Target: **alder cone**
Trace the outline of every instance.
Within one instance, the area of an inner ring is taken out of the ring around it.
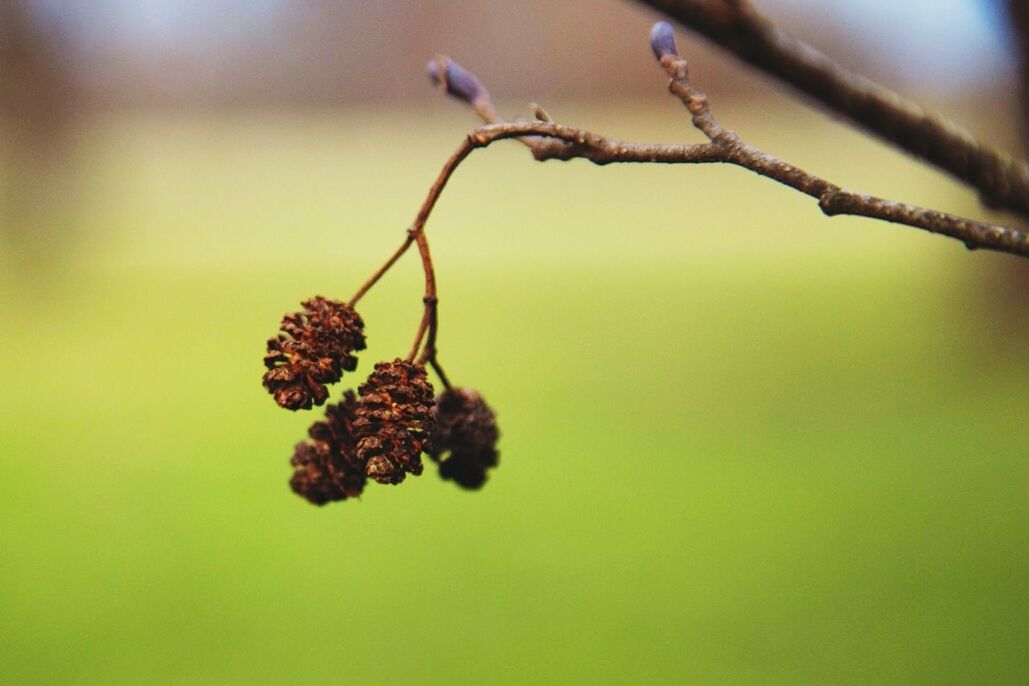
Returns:
[[[364,463],[358,458],[353,424],[356,417],[357,399],[352,391],[346,391],[342,402],[327,406],[325,421],[315,422],[308,430],[311,441],[297,444],[291,462],[295,471],[289,483],[293,491],[315,505],[322,505],[328,502],[342,500],[360,495],[367,481]]]
[[[304,498],[314,505],[323,505],[329,502],[342,499],[346,496],[338,489],[329,476],[325,462],[327,455],[317,449],[315,445],[305,442],[296,444],[290,463],[294,468],[294,473],[290,480],[290,487],[298,495]]]
[[[264,363],[268,370],[263,377],[263,384],[273,396],[277,404],[289,410],[310,409],[314,405],[321,405],[329,397],[326,385],[338,382],[344,371],[353,371],[358,363],[354,352],[365,349],[364,322],[354,309],[345,303],[316,296],[303,302],[303,311],[286,314],[279,325],[282,333],[268,340]]]
[[[366,465],[365,474],[379,483],[397,484],[403,481],[407,474],[420,475],[423,469],[421,455],[433,431],[434,393],[424,367],[398,359],[392,362],[379,362],[367,381],[359,387],[360,397],[353,426],[357,436],[357,457]]]
[[[432,442],[428,450],[430,457],[439,463],[440,476],[468,489],[479,489],[487,479],[487,471],[498,464],[499,456],[496,447],[499,435],[494,412],[476,391],[470,389],[452,388],[441,393],[436,400],[434,415],[436,424]]]

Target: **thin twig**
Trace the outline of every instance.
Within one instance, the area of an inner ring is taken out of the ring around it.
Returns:
[[[1029,256],[1029,232],[1011,227],[993,225],[914,205],[851,192],[766,154],[742,141],[736,133],[724,129],[711,114],[706,96],[693,88],[688,79],[688,63],[675,53],[673,43],[671,52],[664,53],[659,60],[671,79],[668,90],[681,99],[691,113],[694,125],[706,134],[715,146],[724,151],[728,161],[778,181],[817,199],[822,210],[828,216],[849,214],[907,225],[961,240],[970,249],[983,248]]]
[[[1012,210],[1029,217],[1029,163],[992,148],[941,115],[926,110],[888,89],[844,68],[830,58],[786,33],[754,9],[749,0],[636,0],[675,19],[704,36],[757,69],[775,77],[806,94],[834,112],[898,147],[950,174],[976,189],[985,206]]]
[[[422,341],[428,331],[428,341],[426,349],[434,348],[436,335],[436,312],[438,301],[436,294],[436,285],[434,268],[427,239],[424,232],[424,221],[429,217],[427,212],[419,228],[415,233],[415,239],[421,257],[425,279],[425,290],[423,298],[424,307],[423,315],[414,344],[407,360],[414,361],[421,346]],[[440,176],[443,186],[453,170],[452,167],[449,172],[445,169],[446,176]],[[418,364],[424,364],[425,359],[419,359]]]
[[[431,309],[427,307],[423,311],[423,315],[420,322],[413,345],[407,357],[405,358],[407,362],[414,362],[429,327],[431,316]]]
[[[414,239],[418,246],[422,261],[426,284],[423,300],[424,306],[423,317],[408,361],[414,360],[417,355],[424,335],[428,332],[428,340],[426,358],[435,357],[435,347],[437,323],[436,311],[438,305],[433,264],[424,230],[425,225],[448,180],[455,170],[474,148],[468,141],[464,141],[447,161],[430,190],[418,213],[414,222],[408,232]],[[425,359],[420,359],[419,363],[424,365]],[[409,247],[409,242],[404,248]]]
[[[424,308],[423,313],[412,349],[406,359],[414,362],[428,332],[428,341],[425,354],[419,361],[419,365],[434,359],[437,321],[436,312],[438,302],[436,294],[435,276],[427,238],[424,233],[424,227],[449,178],[459,165],[476,148],[466,139],[449,158],[432,186],[414,221],[407,231],[407,235],[403,243],[391,256],[359,289],[348,303],[352,306],[405,254],[412,244],[417,244],[421,256],[426,285],[423,298]],[[449,387],[443,376],[444,386]]]
[[[613,141],[581,129],[546,122],[511,122],[484,126],[472,132],[469,137],[477,147],[485,147],[499,140],[530,135],[557,138],[569,144],[558,159],[581,157],[599,164],[626,162],[701,163],[719,162],[735,164],[782,183],[817,199],[823,212],[830,216],[847,214],[867,217],[915,227],[961,240],[970,249],[988,249],[1029,257],[1029,234],[1016,228],[989,224],[926,208],[851,192],[755,149],[728,132],[726,138],[709,144],[681,146],[681,155],[668,154],[665,158],[641,159],[636,146],[647,148],[643,145]]]
[[[623,141],[553,122],[541,107],[533,105],[535,121],[507,121],[498,114],[488,92],[477,77],[442,55],[429,62],[429,74],[444,91],[468,103],[486,124],[472,131],[449,157],[431,187],[403,243],[354,295],[349,304],[356,303],[399,259],[414,243],[418,246],[425,276],[424,309],[407,361],[431,365],[446,388],[451,385],[437,359],[438,301],[434,268],[424,227],[451,176],[472,151],[500,140],[517,139],[529,147],[537,160],[582,158],[599,165],[614,163],[663,163],[672,164],[723,163],[737,165],[774,180],[817,199],[823,212],[830,216],[847,214],[907,225],[961,240],[970,249],[983,248],[1029,257],[1029,233],[1016,228],[983,223],[930,209],[852,192],[748,145],[734,132],[723,128],[711,112],[707,97],[689,83],[687,62],[678,55],[671,26],[660,21],[651,32],[651,45],[658,60],[670,77],[669,91],[680,98],[690,112],[693,123],[710,141],[703,144],[654,144]],[[746,0],[720,0],[737,12],[749,11]]]
[[[358,302],[382,277],[408,249],[414,240],[414,235],[409,231],[405,240],[389,259],[361,286],[348,303],[350,307],[354,307]]]
[[[930,209],[852,192],[767,154],[742,141],[738,135],[722,127],[711,113],[706,96],[693,88],[688,79],[687,63],[676,52],[670,26],[660,22],[652,35],[652,44],[661,63],[671,78],[669,90],[683,101],[691,113],[694,125],[710,139],[708,144],[644,144],[616,140],[581,129],[547,121],[502,121],[488,124],[473,131],[451,159],[468,157],[467,143],[483,148],[498,140],[517,138],[528,144],[537,160],[583,158],[598,164],[642,162],[667,163],[727,163],[743,167],[784,184],[817,199],[823,212],[830,216],[846,214],[867,217],[914,227],[960,240],[970,249],[990,249],[1029,257],[1029,233],[1016,228],[989,224]],[[458,86],[447,91],[465,100],[459,80],[471,77],[477,85],[471,105],[482,118],[482,103],[489,101],[488,93],[475,77],[452,61],[437,62],[437,72],[429,72],[437,79],[458,80]],[[432,189],[441,189],[457,165],[448,162]],[[427,200],[427,208],[438,198],[438,191]]]
[[[446,390],[452,387],[447,375],[441,366],[435,354],[428,358],[428,362],[432,367]]]

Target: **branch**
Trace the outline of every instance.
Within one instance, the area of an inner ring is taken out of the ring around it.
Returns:
[[[844,68],[825,55],[781,30],[753,8],[748,0],[637,0],[671,17],[708,38],[748,64],[794,87],[869,132],[948,173],[977,190],[984,205],[1014,211],[1029,217],[1029,163],[999,151],[979,141],[970,133],[938,114],[927,111],[890,90]]]
[[[475,76],[447,58],[439,57],[429,63],[429,75],[445,92],[468,103],[487,124],[473,131],[452,156],[434,185],[419,216],[425,221],[450,175],[474,148],[487,146],[499,140],[514,138],[529,146],[537,160],[583,158],[598,164],[637,162],[670,163],[724,163],[737,165],[774,180],[817,199],[823,212],[830,216],[847,214],[867,217],[915,227],[961,240],[970,249],[985,248],[1029,257],[1029,233],[1015,228],[988,224],[921,207],[852,192],[767,154],[744,142],[737,134],[722,127],[711,113],[706,96],[693,88],[688,79],[687,62],[677,54],[671,27],[660,21],[651,32],[651,43],[657,58],[670,77],[669,91],[681,99],[691,113],[694,126],[704,133],[710,143],[677,145],[635,143],[613,139],[581,129],[554,123],[537,105],[535,121],[506,121],[497,114],[487,90]]]

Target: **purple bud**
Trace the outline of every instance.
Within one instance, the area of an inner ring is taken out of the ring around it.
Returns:
[[[484,86],[475,75],[465,69],[448,57],[439,57],[430,60],[427,66],[427,72],[433,84],[439,86],[441,81],[440,68],[442,62],[445,66],[445,85],[447,93],[471,104],[480,98],[488,94]]]
[[[668,22],[658,21],[652,28],[650,34],[650,43],[655,56],[659,60],[666,55],[678,57],[678,53],[675,42],[675,37],[673,28]]]

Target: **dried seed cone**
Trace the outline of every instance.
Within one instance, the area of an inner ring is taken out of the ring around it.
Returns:
[[[365,466],[357,457],[353,423],[356,417],[357,399],[352,391],[347,391],[342,402],[327,406],[325,420],[314,423],[308,431],[311,441],[297,444],[291,462],[295,471],[289,483],[293,491],[315,505],[319,505],[360,495],[366,483]]]
[[[499,460],[496,444],[499,438],[494,412],[475,390],[451,387],[437,397],[435,408],[436,429],[428,452],[431,458],[439,463],[441,477],[454,481],[464,488],[477,489],[483,485],[487,477],[487,470],[496,466]]]
[[[290,410],[311,409],[312,405],[321,405],[328,397],[327,385],[339,381],[344,371],[354,371],[358,360],[353,353],[365,349],[364,324],[360,316],[348,304],[316,296],[302,303],[303,311],[285,315],[280,325],[282,333],[268,340],[264,363],[268,369],[263,378],[263,384],[273,396],[277,404]]]
[[[398,360],[378,363],[368,380],[359,387],[360,397],[353,426],[357,436],[357,457],[366,464],[365,474],[380,483],[397,484],[404,480],[407,474],[421,475],[423,469],[421,455],[433,430],[434,393],[423,366]]]

